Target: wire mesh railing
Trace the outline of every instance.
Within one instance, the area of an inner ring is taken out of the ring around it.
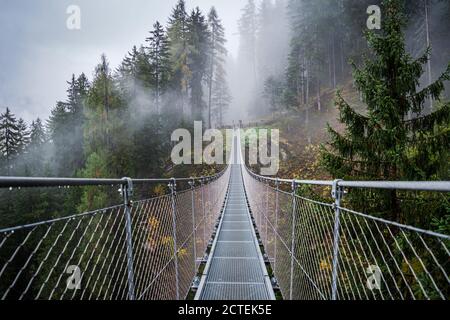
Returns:
[[[450,192],[450,183],[446,182],[409,183],[405,182],[372,182],[368,183],[336,181],[304,181],[273,179],[257,175],[248,170],[243,170],[245,185],[253,215],[258,231],[284,299],[347,299],[351,300],[368,299],[450,299],[450,236],[413,227],[349,209],[342,204],[345,188],[366,188],[420,190],[443,192]],[[329,202],[318,201],[298,194],[297,189],[300,185],[312,184],[331,187],[333,200]],[[291,190],[282,190],[281,184],[291,183]]]
[[[93,299],[106,300],[129,299],[182,299],[186,297],[208,244],[225,195],[229,177],[229,168],[216,175],[207,178],[130,180],[126,178],[113,180],[89,179],[1,178],[0,188],[21,187],[38,187],[100,185],[119,185],[124,203],[106,208],[36,223],[8,228],[0,230],[0,299]],[[133,184],[155,183],[168,183],[171,192],[165,195],[133,202]],[[177,182],[189,182],[189,188],[177,192]]]

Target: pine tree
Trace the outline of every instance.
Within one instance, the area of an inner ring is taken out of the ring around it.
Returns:
[[[66,169],[67,163],[67,157],[71,152],[69,140],[71,136],[67,130],[70,126],[70,115],[68,111],[68,104],[64,102],[59,101],[51,111],[51,113],[46,125],[50,140],[54,147],[52,168],[54,168],[55,174],[59,176],[64,176],[69,175]]]
[[[85,106],[89,88],[89,81],[83,72],[82,74],[76,78],[73,74],[71,81],[67,83],[69,86],[67,91],[68,95],[66,106],[68,114],[68,122],[66,130],[71,132],[68,142],[68,147],[71,151],[67,157],[66,167],[68,174],[72,175],[83,166],[85,161],[84,146],[84,138],[83,133],[86,121],[85,114]]]
[[[257,64],[256,57],[257,27],[257,17],[256,6],[254,0],[248,0],[247,4],[242,11],[242,16],[238,22],[239,28],[239,32],[241,37],[240,44],[240,50],[245,63],[249,63],[251,67],[251,72],[253,83],[253,87],[256,88],[257,86]]]
[[[216,9],[212,7],[208,15],[209,36],[210,35],[208,52],[209,56],[209,64],[207,77],[208,83],[208,125],[210,129],[212,126],[211,111],[216,108],[213,104],[213,97],[220,106],[216,106],[220,114],[219,117],[219,123],[222,124],[224,107],[224,103],[229,95],[226,82],[226,74],[223,66],[227,53],[225,46],[226,41],[225,36],[225,32],[221,21],[218,16]]]
[[[84,111],[84,105],[86,97],[87,92],[89,88],[89,82],[87,78],[83,72],[77,79],[73,73],[71,80],[67,82],[68,86],[69,86],[67,90],[68,97],[67,101],[68,105],[68,111],[72,114],[77,118],[82,118]]]
[[[226,73],[223,67],[219,65],[215,72],[215,77],[213,82],[212,101],[212,109],[214,116],[215,121],[220,125],[218,126],[223,126],[224,122],[224,115],[228,108],[232,100],[228,85],[226,78]]]
[[[424,108],[424,104],[428,96],[432,96],[435,101],[439,101],[446,80],[450,80],[450,64],[447,70],[438,80],[422,90],[418,91],[419,80],[424,71],[424,66],[428,58],[428,51],[417,60],[413,60],[405,50],[405,43],[402,31],[406,23],[400,0],[383,0],[384,19],[381,32],[367,31],[366,37],[373,54],[373,59],[366,58],[363,67],[359,68],[354,64],[354,74],[356,86],[361,93],[367,108],[367,114],[359,114],[343,99],[341,93],[337,94],[336,101],[340,114],[340,120],[347,127],[342,134],[328,126],[331,141],[329,147],[323,149],[323,164],[333,176],[346,179],[417,180],[442,179],[448,178],[448,170],[442,170],[442,166],[448,166],[448,161],[450,146],[450,103],[444,103],[430,115],[420,116]],[[388,198],[388,207],[397,215],[398,204],[394,190]],[[408,116],[412,112],[417,116],[409,121]]]
[[[274,70],[275,62],[273,61],[274,51],[278,49],[273,42],[276,37],[281,37],[281,34],[275,34],[277,24],[281,24],[281,22],[274,19],[278,18],[274,16],[274,6],[271,0],[262,0],[258,10],[257,19],[258,25],[257,32],[257,39],[256,44],[257,50],[258,72],[258,76],[264,79],[275,74]],[[271,39],[271,41],[267,41],[267,39]]]
[[[30,129],[30,144],[31,148],[35,148],[38,149],[45,143],[46,139],[45,129],[43,124],[40,118],[38,118],[34,121],[32,121]]]
[[[27,153],[24,159],[26,170],[29,170],[28,174],[31,175],[41,176],[44,175],[45,159],[49,156],[46,142],[47,140],[45,128],[40,118],[35,119],[37,120],[32,121],[29,132],[29,145],[27,149]]]
[[[139,52],[137,46],[133,46],[132,50],[128,52],[118,69],[118,73],[117,77],[120,84],[121,91],[122,89],[129,100],[134,99],[136,95],[137,86],[139,70],[138,62],[139,56]]]
[[[6,108],[6,111],[0,115],[0,151],[5,160],[5,164],[7,169],[7,173],[9,174],[11,169],[11,162],[16,155],[19,151],[19,147],[20,135],[18,124],[14,114],[12,114],[9,108]]]
[[[160,114],[161,110],[162,96],[164,93],[170,77],[170,65],[169,44],[167,36],[161,24],[157,21],[153,26],[154,30],[150,32],[151,36],[147,38],[150,63],[152,68],[151,78],[155,94],[154,97],[157,113]]]
[[[22,153],[25,152],[29,144],[30,140],[30,133],[28,129],[28,127],[24,120],[21,117],[18,121],[17,125],[18,129],[18,134],[17,147],[18,153]]]
[[[110,70],[108,61],[103,54],[101,60],[96,69],[87,98],[86,109],[86,123],[84,133],[84,149],[86,153],[86,163],[91,163],[88,161],[91,156],[95,158],[100,158],[106,165],[110,176],[124,176],[130,174],[132,165],[132,146],[130,142],[132,139],[131,112],[131,108],[127,102],[126,97],[120,89],[120,85]]]
[[[121,118],[118,114],[122,104],[121,97],[118,91],[107,60],[106,56],[102,54],[100,63],[96,67],[93,81],[87,97],[86,116],[87,114],[87,125],[85,135],[87,142],[86,146],[88,153],[106,149],[110,150],[112,146],[112,129],[116,125],[115,121]]]
[[[188,88],[191,75],[191,71],[188,65],[188,56],[189,52],[188,43],[188,17],[184,0],[179,0],[172,13],[169,19],[169,24],[167,29],[170,57],[170,64],[172,69],[170,82],[171,88],[176,96],[176,100],[167,100],[167,112],[179,116],[186,112],[186,99],[188,92]]]
[[[88,79],[82,74],[78,77],[72,75],[71,80],[67,82],[68,86],[67,93],[67,101],[58,101],[47,122],[47,126],[49,137],[54,148],[54,152],[52,152],[52,166],[57,176],[73,176],[84,164],[85,159],[84,152],[84,138],[83,133],[85,122],[85,118],[84,114],[86,99],[89,87]],[[36,135],[32,139],[32,147],[36,153],[37,148],[42,145],[42,140],[44,136],[43,130],[39,127],[42,125],[39,120],[35,125],[35,132],[31,134]]]
[[[128,102],[128,105],[132,107],[136,110],[138,109],[143,110],[151,110],[155,107],[150,99],[143,99],[147,91],[153,90],[154,86],[152,77],[153,69],[151,64],[149,55],[143,46],[137,47],[138,46],[133,46],[132,50],[126,55],[114,76],[118,84],[118,90],[121,93],[123,100]]]
[[[265,99],[269,102],[270,110],[270,111],[274,113],[280,109],[282,103],[283,83],[279,80],[272,76],[265,81],[264,90],[264,95]]]
[[[198,7],[192,11],[188,21],[188,42],[189,48],[188,63],[191,74],[189,83],[190,95],[190,102],[192,110],[192,119],[197,120],[203,120],[203,111],[206,106],[203,97],[203,82],[205,78],[208,59],[208,46],[209,34],[206,19]]]

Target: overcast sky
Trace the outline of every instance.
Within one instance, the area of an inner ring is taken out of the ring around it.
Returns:
[[[8,105],[18,117],[22,117],[28,122],[38,117],[47,118],[56,101],[65,99],[67,83],[72,73],[79,74],[83,71],[90,78],[102,52],[106,54],[114,69],[132,46],[142,44],[156,19],[165,25],[176,0],[0,0],[0,109],[1,113]],[[230,53],[235,56],[238,47],[237,22],[242,8],[245,4],[245,0],[187,0],[188,11],[198,5],[206,14],[211,6],[215,6],[224,24]],[[81,10],[81,30],[68,30],[65,22],[69,16],[66,12],[69,5],[78,5]]]

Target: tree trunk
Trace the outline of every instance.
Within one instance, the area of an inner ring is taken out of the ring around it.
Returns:
[[[425,6],[425,16],[426,36],[426,44],[428,49],[431,45],[430,35],[429,24],[429,15],[428,4],[428,0],[424,0]],[[432,81],[431,64],[431,54],[428,54],[427,68],[428,80],[428,85],[431,85]],[[431,96],[430,97],[430,112],[432,111],[433,107],[433,100]]]
[[[329,80],[329,86],[331,87],[333,86],[333,82],[332,77],[333,79],[332,72],[332,53],[331,55],[332,47],[330,38],[329,40],[327,54],[328,52],[328,62]]]
[[[341,72],[341,79],[343,80],[345,76],[344,74],[345,72],[344,67],[345,69],[344,58],[344,49],[343,42],[341,39],[340,44],[340,56]]]
[[[317,104],[318,110],[320,113],[321,109],[321,86],[320,79],[317,79]]]
[[[336,86],[336,70],[335,47],[335,37],[333,32],[332,39],[332,55],[333,73],[333,87],[335,90]]]
[[[305,75],[306,79],[306,97],[305,104],[309,104],[309,71],[308,66],[309,68],[308,61],[306,61],[306,71]]]

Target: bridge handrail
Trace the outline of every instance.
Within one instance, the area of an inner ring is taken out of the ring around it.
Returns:
[[[268,182],[290,184],[294,183],[298,185],[308,185],[327,186],[332,187],[334,183],[338,187],[370,189],[393,189],[415,191],[425,191],[446,192],[450,192],[450,181],[348,181],[337,179],[339,180],[306,180],[290,179],[276,178],[259,175],[253,172],[245,165],[247,172],[256,179]]]
[[[119,178],[64,178],[42,177],[28,177],[6,176],[0,176],[0,188],[29,187],[47,187],[70,186],[96,186],[119,185],[126,185],[130,179],[126,178],[117,179]],[[196,182],[199,181],[211,181],[215,180],[223,175],[227,168],[214,175],[201,177],[165,178],[134,179],[131,179],[132,184],[158,183],[168,183],[174,180],[187,182],[192,181]]]

